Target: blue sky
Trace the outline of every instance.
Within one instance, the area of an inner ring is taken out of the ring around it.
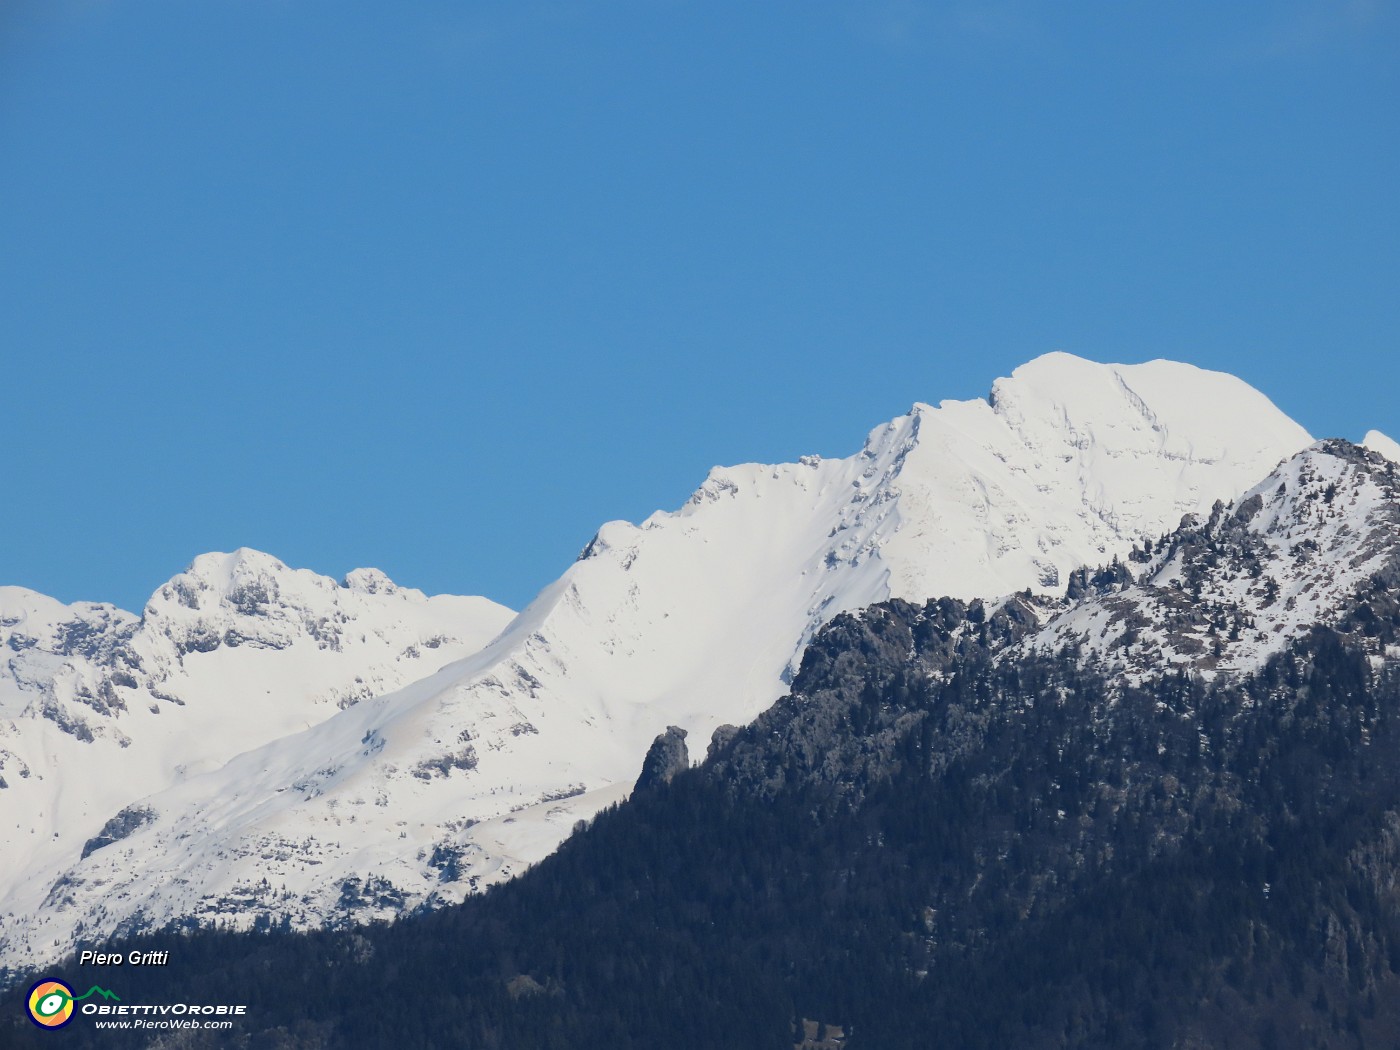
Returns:
[[[11,0],[0,9],[0,391],[6,442],[0,518],[0,582],[133,607],[200,551],[249,545],[330,574],[369,564],[424,590],[483,593],[519,607],[566,565],[601,521],[679,505],[712,464],[851,453],[869,428],[920,400],[977,396],[1018,363],[1055,348],[1102,360],[1180,359],[1242,375],[1315,433],[1356,438],[1373,426],[1400,437],[1400,8],[1389,0],[1222,3],[623,0],[376,3],[306,0]]]

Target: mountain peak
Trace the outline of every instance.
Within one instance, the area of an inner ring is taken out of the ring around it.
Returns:
[[[1265,398],[1235,378],[1163,361],[1125,367],[1052,353],[997,382],[989,399],[923,404],[871,431],[863,449],[845,458],[715,468],[682,509],[654,514],[641,524],[607,523],[577,562],[507,626],[449,654],[438,616],[476,615],[460,599],[405,600],[381,572],[356,569],[342,585],[251,550],[203,557],[156,595],[143,628],[140,681],[161,670],[160,694],[182,689],[197,701],[179,708],[114,685],[128,708],[132,756],[143,754],[137,718],[169,727],[227,713],[226,689],[267,743],[209,738],[241,752],[199,777],[174,780],[148,803],[159,816],[120,844],[36,860],[29,893],[0,898],[0,923],[17,916],[6,952],[71,936],[78,922],[173,921],[239,901],[238,915],[261,906],[307,926],[352,916],[386,918],[404,909],[458,899],[545,856],[575,823],[628,793],[651,741],[671,727],[705,741],[720,723],[746,723],[785,692],[809,639],[836,615],[892,598],[994,598],[1026,589],[1058,595],[1078,567],[1106,562],[1249,488],[1312,439]],[[74,907],[25,920],[59,879],[72,888]],[[394,892],[347,898],[345,886],[367,875]],[[80,847],[112,814],[95,808],[70,844]],[[299,702],[287,703],[286,673],[303,667]],[[195,823],[204,831],[196,848],[184,832]],[[338,668],[334,695],[324,685],[330,667]]]
[[[346,574],[341,584],[346,588],[372,594],[395,594],[401,589],[382,571],[375,568],[358,568]]]
[[[1280,445],[1300,448],[1312,440],[1305,430],[1281,412],[1267,397],[1237,377],[1188,364],[1160,359],[1132,365],[1097,363],[1058,351],[1035,359],[994,384],[989,401],[1012,426],[1040,428],[1047,424],[1081,439],[1113,445],[1115,436],[1137,433],[1139,445],[1146,442],[1171,455],[1193,459],[1220,458],[1228,445],[1236,455],[1248,450]]]
[[[1380,431],[1371,429],[1366,435],[1362,442],[1362,446],[1378,453],[1393,462],[1400,463],[1400,444]]]
[[[183,574],[213,582],[227,580],[267,572],[275,573],[288,571],[288,567],[274,556],[256,549],[244,546],[229,552],[208,552],[195,557]]]
[[[1400,471],[1380,454],[1339,439],[1326,439],[1303,449],[1231,504],[1217,503],[1207,519],[1189,518],[1180,529],[1128,557],[1133,571],[1115,573],[1105,586],[1051,619],[1026,647],[1055,650],[1068,645],[1135,680],[1151,676],[1170,666],[1206,675],[1253,670],[1295,638],[1319,625],[1336,626],[1363,604],[1376,586],[1387,592],[1400,564]]]
[[[995,382],[987,400],[942,401],[937,408],[922,407],[872,432],[864,456],[887,466],[883,483],[898,509],[879,550],[889,572],[888,595],[920,601],[935,593],[961,598],[990,597],[1029,587],[1055,594],[1070,571],[1131,545],[1129,537],[1168,530],[1186,514],[1206,512],[1216,497],[1239,493],[1313,439],[1264,396],[1235,377],[1165,360],[1136,365],[1102,364],[1059,352],[1037,358]]]

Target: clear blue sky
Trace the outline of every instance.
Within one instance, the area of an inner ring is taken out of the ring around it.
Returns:
[[[868,429],[920,400],[976,396],[1019,362],[1055,348],[1106,361],[1173,357],[1241,374],[1318,435],[1400,429],[1400,11],[1394,1],[927,3],[916,0],[590,0],[372,3],[316,0],[7,0],[0,8],[0,388],[5,440],[0,509],[0,582],[133,607],[200,551],[250,545],[329,574],[371,564],[426,590],[483,593],[519,607],[567,565],[601,521],[677,506],[714,463],[850,454]]]

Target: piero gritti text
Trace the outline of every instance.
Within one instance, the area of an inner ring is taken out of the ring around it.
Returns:
[[[168,964],[170,954],[169,950],[132,951],[124,955],[120,953],[104,953],[84,949],[79,956],[79,965],[109,966],[163,966]]]

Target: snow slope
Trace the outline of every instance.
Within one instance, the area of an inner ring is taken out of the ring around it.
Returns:
[[[671,724],[704,741],[719,723],[748,721],[780,695],[808,639],[832,615],[890,597],[995,596],[1024,588],[1060,595],[1073,568],[1100,563],[1248,488],[1312,440],[1260,394],[1235,378],[1169,362],[1117,367],[1052,353],[997,381],[988,400],[923,405],[872,432],[860,452],[844,459],[714,469],[684,507],[637,524],[607,523],[577,561],[484,649],[392,693],[364,700],[150,795],[113,825],[111,839],[81,858],[71,835],[12,880],[0,902],[0,964],[41,957],[101,931],[181,920],[289,918],[298,925],[388,916],[411,907],[453,900],[546,855],[580,819],[626,794],[653,737]],[[113,805],[85,825],[118,815]]]
[[[140,617],[106,605],[64,604],[20,588],[0,587],[0,886],[9,894],[70,865],[108,820],[132,802],[206,771],[220,769],[234,756],[322,721],[361,699],[395,689],[481,647],[513,617],[510,611],[483,598],[431,597],[396,586],[377,570],[355,570],[341,584],[305,570],[292,570],[268,555],[244,549],[231,554],[205,554],[154,594]],[[23,911],[41,907],[32,897],[20,899]]]
[[[1334,624],[1366,600],[1369,582],[1385,571],[1400,579],[1400,468],[1381,454],[1332,439],[1298,453],[1234,503],[1217,505],[1205,521],[1193,521],[1159,544],[1143,564],[1127,563],[1138,579],[1115,581],[1059,614],[1018,648],[1057,651],[1069,646],[1128,680],[1158,676],[1164,667],[1183,667],[1201,675],[1252,671],[1313,626]]]
[[[1393,462],[1400,463],[1400,444],[1381,432],[1372,429],[1366,435],[1362,442],[1362,446],[1378,453]]]

